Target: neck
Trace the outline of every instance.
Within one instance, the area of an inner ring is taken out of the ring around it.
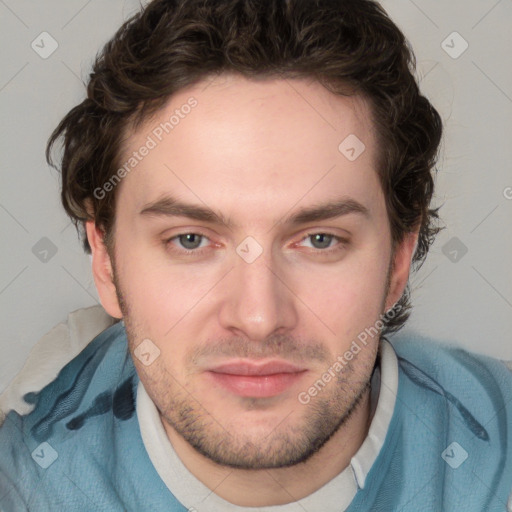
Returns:
[[[259,470],[241,470],[219,465],[199,453],[186,441],[162,418],[161,419],[169,439],[182,462],[193,475],[216,494],[225,500],[238,506],[259,507],[285,504],[302,499],[320,488],[349,466],[351,459],[359,449],[367,435],[371,420],[370,413],[370,388],[368,388],[362,397],[360,402],[346,421],[327,442],[322,448],[306,461],[291,467]]]

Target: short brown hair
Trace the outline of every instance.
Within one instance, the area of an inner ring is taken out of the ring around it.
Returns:
[[[443,127],[440,116],[430,103],[420,92],[414,76],[415,58],[405,37],[377,2],[370,0],[153,0],[145,8],[124,23],[96,58],[87,88],[87,98],[66,115],[51,135],[46,150],[47,161],[54,167],[50,152],[56,140],[62,137],[63,151],[61,162],[63,207],[82,233],[85,252],[91,251],[82,227],[85,220],[92,220],[104,231],[106,243],[110,245],[115,218],[115,190],[99,200],[92,192],[110,180],[118,168],[122,142],[128,127],[135,128],[155,113],[178,91],[215,74],[234,72],[249,78],[308,78],[316,80],[335,94],[361,94],[369,100],[378,139],[378,173],[385,198],[394,247],[406,234],[419,228],[418,244],[413,259],[416,270],[422,264],[437,233],[438,209],[429,209],[434,187],[433,174]],[[385,321],[384,334],[400,329],[410,314],[409,289],[408,285],[401,299],[399,313]],[[86,201],[91,201],[93,212],[88,214]]]

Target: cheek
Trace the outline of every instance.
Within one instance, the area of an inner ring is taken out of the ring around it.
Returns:
[[[222,275],[219,271],[218,266],[206,265],[201,268],[183,265],[173,265],[163,259],[159,250],[147,248],[129,249],[123,252],[119,244],[119,253],[123,255],[116,266],[119,284],[125,301],[129,307],[129,314],[141,329],[148,333],[156,339],[164,340],[169,338],[187,324],[192,317],[189,313],[199,311],[198,303],[202,303]]]
[[[298,276],[297,295],[303,299],[304,303],[311,307],[318,320],[313,320],[324,324],[330,328],[330,335],[334,332],[337,339],[341,337],[350,340],[367,327],[374,324],[381,313],[386,292],[387,260],[381,255],[377,258],[365,257],[362,253],[327,271],[319,267],[312,267]]]

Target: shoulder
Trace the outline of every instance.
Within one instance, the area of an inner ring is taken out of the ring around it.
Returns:
[[[127,346],[124,325],[120,321],[99,334],[81,352],[62,368],[55,379],[38,392],[25,394],[24,399],[35,406],[30,414],[22,415],[13,410],[8,413],[0,430],[0,502],[2,495],[17,506],[33,504],[34,498],[43,509],[51,509],[50,503],[65,496],[73,495],[72,482],[69,478],[72,467],[78,472],[71,480],[77,481],[81,472],[87,471],[93,482],[111,473],[111,452],[116,436],[123,435],[126,440],[132,435],[133,425],[127,426],[136,420],[135,409],[135,393],[138,380]],[[42,480],[44,474],[45,492],[34,494]],[[66,481],[70,488],[64,489]],[[98,474],[93,478],[94,470]]]
[[[417,491],[429,481],[431,500],[438,500],[431,510],[503,510],[496,506],[506,503],[511,491],[512,459],[512,421],[512,373],[503,361],[484,355],[471,352],[451,342],[430,339],[415,333],[402,333],[389,339],[397,357],[399,382],[396,405],[387,441],[386,462],[397,474],[408,474],[409,487],[403,499],[415,499]]]
[[[493,416],[504,425],[508,423],[506,417],[512,411],[512,373],[503,361],[484,355],[471,352],[451,342],[430,339],[415,333],[409,333],[389,340],[396,353],[403,392],[416,396],[422,395],[427,400],[433,400],[442,403],[461,414],[467,426],[477,437],[486,438],[485,429],[478,427],[479,422],[470,421],[473,416],[481,418],[483,423]]]
[[[400,369],[404,371],[410,370],[412,365],[420,368],[431,376],[446,381],[457,382],[461,377],[465,379],[466,384],[473,383],[489,390],[497,386],[505,392],[510,391],[510,385],[512,381],[512,370],[506,362],[489,356],[469,351],[452,341],[431,339],[416,333],[406,333],[389,339],[397,355]]]
[[[21,415],[25,415],[33,410],[33,404],[27,403],[23,397],[28,394],[37,393],[56,378],[60,370],[80,353],[94,338],[116,322],[116,320],[108,315],[100,305],[77,309],[68,314],[66,320],[58,324],[38,340],[31,350],[22,368],[15,376],[0,395],[0,425],[3,423],[5,416],[9,411],[14,410]]]
[[[11,410],[0,430],[0,510],[7,512],[24,510],[59,511],[65,505],[67,510],[124,510],[129,505],[134,510],[181,510],[181,506],[159,477],[146,452],[140,432],[136,411],[136,391],[139,381],[128,347],[124,324],[118,323],[102,332],[59,372],[58,377],[39,392],[24,397],[35,405],[34,410],[25,416]]]
[[[96,408],[93,412],[97,412],[105,407],[102,402],[107,400],[125,385],[126,379],[134,375],[134,368],[128,351],[123,322],[118,322],[98,335],[73,359],[61,369],[56,379],[36,393],[29,393],[23,397],[26,401],[35,405],[34,410],[24,418],[27,430],[34,439],[41,442],[50,436],[55,424],[59,423],[64,424],[67,429],[74,429],[83,420],[81,414],[87,415],[87,408],[94,403]]]
[[[36,447],[45,442],[57,443],[72,431],[80,430],[87,422],[91,423],[91,419],[110,411],[117,417],[123,418],[134,413],[134,395],[136,383],[136,374],[127,346],[124,325],[120,322],[108,328],[93,339],[81,352],[62,368],[55,379],[37,392],[31,392],[24,395],[24,400],[35,408],[29,413],[23,416],[13,410],[9,412],[0,430],[0,453],[9,450],[9,445],[17,441],[22,442],[28,447]]]

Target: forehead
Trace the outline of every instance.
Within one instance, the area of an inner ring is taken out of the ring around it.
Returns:
[[[235,199],[244,200],[248,207],[273,208],[276,204],[296,202],[307,195],[312,202],[329,195],[337,198],[342,194],[357,195],[371,202],[371,197],[379,194],[379,185],[375,171],[375,142],[369,105],[361,96],[335,96],[316,81],[292,79],[252,80],[235,75],[222,75],[213,79],[205,80],[174,95],[163,108],[136,130],[127,135],[120,159],[128,171],[120,186],[120,201],[138,212],[148,203],[167,193],[206,203],[229,205]]]

